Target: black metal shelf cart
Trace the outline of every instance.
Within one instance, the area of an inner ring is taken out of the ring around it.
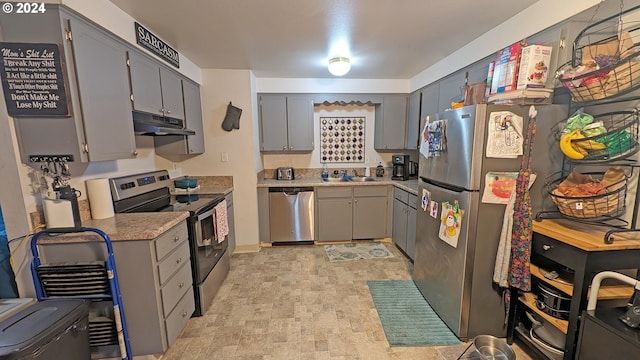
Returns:
[[[39,301],[56,298],[81,298],[90,300],[98,311],[90,312],[89,319],[89,341],[92,349],[108,349],[110,354],[114,347],[122,359],[131,360],[132,356],[120,290],[111,240],[102,230],[95,228],[81,228],[81,230],[71,229],[47,229],[34,234],[31,240],[31,250],[33,257],[31,265],[31,272],[35,288],[36,296]],[[42,264],[38,248],[38,241],[41,236],[75,232],[91,232],[97,234],[104,240],[106,248],[106,259],[103,263],[98,261],[84,262]]]

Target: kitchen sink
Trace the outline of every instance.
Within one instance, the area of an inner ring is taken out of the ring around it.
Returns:
[[[330,177],[328,178],[322,178],[322,181],[325,182],[344,182],[349,181],[342,177],[338,177],[334,178],[332,177]]]
[[[375,181],[377,180],[372,177],[364,176],[366,177],[351,177],[349,181],[356,182],[366,182]]]

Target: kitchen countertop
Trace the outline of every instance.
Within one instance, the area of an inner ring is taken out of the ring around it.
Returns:
[[[104,219],[90,219],[82,221],[82,226],[86,228],[96,228],[106,233],[112,242],[116,241],[139,240],[152,240],[186,219],[190,213],[181,211],[179,212],[128,213],[122,214],[115,214],[113,217]],[[92,232],[78,232],[55,235],[44,235],[38,240],[48,243],[68,243],[92,241],[103,241],[100,236]]]
[[[218,194],[227,195],[233,191],[233,186],[206,186],[202,185],[202,186],[188,192],[190,194]],[[175,188],[171,190],[171,194],[176,195],[186,195],[188,193],[184,189],[175,189]]]
[[[306,177],[293,180],[285,180],[267,179],[259,180],[257,184],[257,188],[282,187],[313,187],[328,186],[332,187],[343,186],[364,186],[387,185],[392,185],[416,195],[418,192],[418,183],[417,179],[412,179],[404,181],[392,180],[387,176],[382,178],[373,177],[377,181],[357,182],[352,182],[348,181],[340,182],[324,182],[320,177]]]

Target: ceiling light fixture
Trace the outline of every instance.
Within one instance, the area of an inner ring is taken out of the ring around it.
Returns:
[[[328,67],[329,72],[335,76],[342,76],[349,72],[351,66],[349,58],[343,57],[334,57],[329,60]]]

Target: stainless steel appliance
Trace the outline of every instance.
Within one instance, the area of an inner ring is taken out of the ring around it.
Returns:
[[[418,174],[418,163],[413,161],[409,161],[409,165],[408,168],[409,168],[408,172],[409,178],[417,178]]]
[[[392,175],[391,180],[400,180],[404,181],[409,179],[409,155],[392,155]]]
[[[527,128],[529,106],[503,106],[479,104],[428,116],[422,122],[420,129],[424,129],[425,123],[443,120],[447,134],[441,134],[442,139],[446,139],[446,147],[439,147],[440,151],[427,157],[424,132],[422,133],[419,164],[418,197],[429,197],[423,209],[418,209],[416,246],[413,279],[422,294],[439,316],[460,339],[469,339],[481,334],[489,334],[500,337],[506,335],[504,304],[492,281],[494,266],[502,226],[505,204],[481,202],[488,172],[518,172],[522,156],[515,158],[486,158],[488,126],[502,126],[489,117],[502,112],[509,112],[523,118],[522,130]],[[544,181],[547,176],[561,169],[562,155],[551,133],[553,125],[567,117],[568,111],[565,105],[537,105],[537,132],[534,143],[532,167],[538,176],[530,191],[534,213],[542,208],[545,197]],[[441,239],[440,229],[443,224],[441,210],[445,202],[458,205],[464,212],[454,232],[458,235],[456,247]]]
[[[295,173],[293,167],[278,167],[276,170],[276,179],[279,180],[294,180],[295,178]]]
[[[187,220],[191,256],[190,256],[195,297],[195,309],[194,316],[200,316],[206,311],[229,271],[228,236],[223,239],[217,239],[215,206],[225,199],[224,194],[209,194],[171,195],[169,188],[169,176],[167,170],[162,170],[109,179],[113,200],[115,213],[151,212],[172,211],[188,211],[190,215]]]
[[[272,243],[277,244],[295,243],[298,244],[313,244],[314,236],[314,193],[312,187],[280,187],[276,188],[269,188],[269,194],[270,238]]]

